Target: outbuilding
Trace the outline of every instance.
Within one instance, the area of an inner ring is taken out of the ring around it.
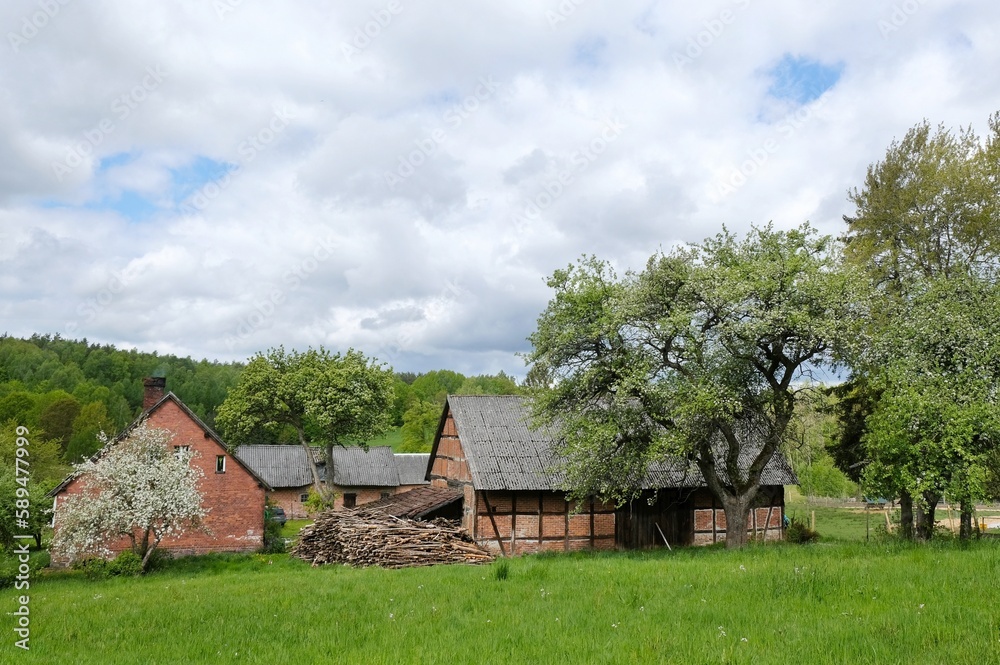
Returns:
[[[557,441],[529,424],[529,403],[521,396],[451,396],[447,398],[428,463],[427,478],[433,486],[460,490],[463,506],[461,513],[462,525],[478,543],[502,555],[585,549],[628,549],[670,545],[708,544],[725,540],[725,512],[709,490],[695,464],[681,460],[668,460],[647,470],[642,497],[621,507],[594,498],[571,502],[562,488]],[[751,512],[749,528],[756,539],[771,540],[783,538],[784,485],[798,483],[784,456],[777,452],[765,469],[757,504]]]

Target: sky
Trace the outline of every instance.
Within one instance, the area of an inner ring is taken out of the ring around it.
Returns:
[[[620,271],[642,268],[653,253],[754,224],[791,228],[808,221],[823,233],[839,235],[852,208],[847,195],[892,142],[922,120],[986,132],[988,116],[1000,108],[1000,3],[953,0],[882,2],[863,0],[672,2],[582,0],[275,2],[259,0],[3,0],[0,17],[0,331],[19,337],[39,333],[208,360],[241,361],[271,347],[357,349],[402,371],[526,374],[522,353],[551,294],[545,278],[588,254],[610,261]]]

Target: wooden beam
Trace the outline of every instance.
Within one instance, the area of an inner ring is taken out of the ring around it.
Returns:
[[[543,506],[543,492],[539,490],[538,495],[538,551],[542,552],[543,530],[543,517],[544,513]]]
[[[516,507],[516,491],[511,491],[510,494],[512,507],[511,508],[511,533],[510,537],[511,543],[511,555],[516,554],[516,516],[517,512]]]
[[[494,530],[495,538],[500,548],[501,555],[506,556],[502,539],[500,535],[495,519],[493,510],[488,498],[486,489],[483,492],[483,498],[487,511],[489,517]]]

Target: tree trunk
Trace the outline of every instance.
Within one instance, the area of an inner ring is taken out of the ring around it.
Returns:
[[[973,532],[973,502],[963,499],[960,504],[960,541],[967,541],[971,540]]]
[[[924,542],[931,540],[933,536],[934,525],[935,521],[935,511],[939,498],[936,494],[926,491],[923,495],[923,501],[917,506],[916,515],[916,535],[918,540]]]
[[[905,540],[913,540],[914,536],[914,526],[913,505],[912,496],[906,491],[902,491],[900,495],[900,536]]]
[[[300,444],[305,451],[313,480],[314,488],[319,495],[323,497],[323,487],[319,476],[318,469],[312,454],[312,450],[305,438],[304,432],[301,427],[296,427]]]
[[[749,542],[748,528],[750,508],[756,492],[749,495],[735,496],[726,494],[721,498],[726,518],[726,549],[733,549],[745,546]]]

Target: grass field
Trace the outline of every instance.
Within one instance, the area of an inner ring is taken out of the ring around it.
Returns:
[[[382,437],[378,439],[369,442],[369,446],[390,446],[395,451],[397,452],[402,443],[402,432],[400,427],[392,430]]]
[[[481,567],[447,566],[401,570],[351,569],[340,566],[311,568],[285,555],[213,556],[176,561],[144,577],[92,581],[77,574],[37,575],[31,586],[31,651],[15,650],[13,632],[5,626],[1,663],[329,663],[987,663],[1000,661],[1000,583],[1000,543],[980,542],[965,550],[951,543],[925,546],[830,541],[807,546],[769,545],[733,552],[714,547],[669,551],[525,557]],[[5,607],[15,608],[16,591],[4,589]]]

